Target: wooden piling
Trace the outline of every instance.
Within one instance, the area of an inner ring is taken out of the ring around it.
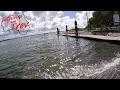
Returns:
[[[60,31],[57,27],[57,35],[59,35]]]
[[[66,26],[66,35],[68,33],[67,24]]]
[[[75,19],[75,28],[76,36],[78,36],[78,32],[77,25],[77,21]]]

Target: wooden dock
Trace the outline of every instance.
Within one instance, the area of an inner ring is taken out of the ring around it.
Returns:
[[[94,39],[98,40],[111,41],[120,41],[120,37],[115,37],[107,36],[93,35],[81,35],[81,34],[77,36],[74,34],[59,34],[62,36],[67,36],[79,38],[83,38]]]

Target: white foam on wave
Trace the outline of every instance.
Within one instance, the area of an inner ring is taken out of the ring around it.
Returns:
[[[101,64],[89,65],[80,65],[82,66],[78,65],[71,68],[66,68],[66,72],[56,72],[58,73],[54,72],[54,76],[52,76],[46,72],[47,73],[43,72],[46,73],[42,75],[44,76],[42,77],[47,78],[54,79],[52,78],[56,79],[54,78],[59,79],[77,79],[82,78],[80,79],[85,78],[86,78],[90,79],[88,78],[94,75],[97,75],[98,73],[98,75],[109,69],[113,68],[118,65],[119,65],[120,61],[120,58],[115,58],[117,59],[114,59],[110,62],[101,62]],[[52,72],[52,70],[49,71]],[[64,69],[64,66],[63,67]]]
[[[120,58],[115,58],[117,59],[114,59],[110,62],[101,62],[101,64],[97,65],[97,64],[89,66],[90,65],[80,66],[76,66],[72,67],[69,71],[71,76],[69,77],[72,78],[81,78],[81,77],[85,78],[89,77],[88,78],[91,76],[100,74],[104,72],[109,69],[113,68],[118,65],[120,64]]]
[[[105,64],[104,62],[102,66],[104,66],[100,68],[95,71],[96,72],[90,75],[99,74],[107,70],[116,66],[120,64],[120,58],[118,58],[114,60],[112,62]]]

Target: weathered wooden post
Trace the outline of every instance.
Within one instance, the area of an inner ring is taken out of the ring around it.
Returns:
[[[77,25],[77,21],[75,19],[75,28],[76,36],[78,36],[78,32]]]
[[[59,31],[60,32],[58,28],[57,29],[57,35],[59,35]]]
[[[66,26],[66,35],[68,33],[67,24]]]
[[[60,35],[60,29],[58,29],[59,33]]]

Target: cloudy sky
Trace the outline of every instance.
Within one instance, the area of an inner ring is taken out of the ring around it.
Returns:
[[[30,26],[30,30],[40,31],[45,32],[51,32],[56,31],[56,28],[58,28],[62,31],[65,31],[65,25],[68,25],[68,29],[74,28],[74,22],[76,19],[78,23],[78,27],[81,28],[82,28],[86,27],[87,23],[87,21],[86,12],[87,12],[88,18],[91,18],[92,16],[93,11],[29,11],[25,11],[24,14],[27,20],[28,22],[29,20]],[[2,17],[9,16],[7,15],[11,15],[16,11],[0,11],[0,22],[2,21]],[[0,26],[0,33],[4,32],[3,31],[1,27],[1,24]],[[18,12],[20,12],[19,10]]]

